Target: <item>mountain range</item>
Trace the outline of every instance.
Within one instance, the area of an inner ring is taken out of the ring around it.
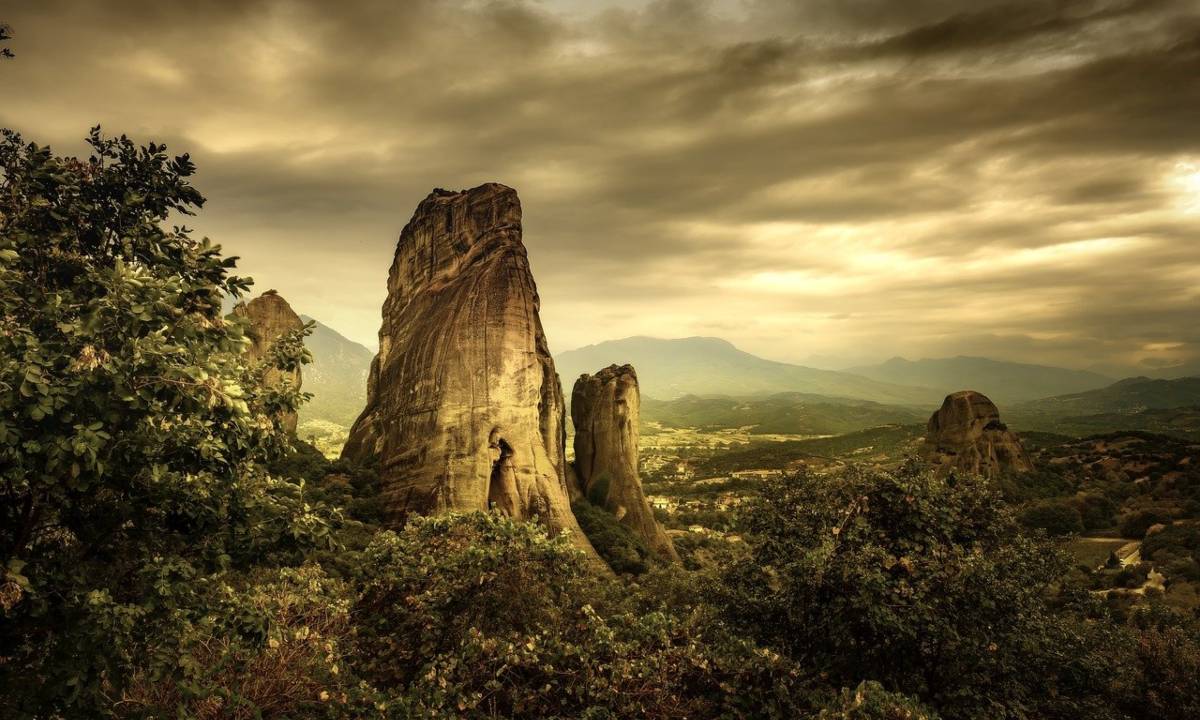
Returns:
[[[366,347],[347,338],[329,327],[302,315],[302,320],[315,322],[313,331],[304,341],[314,360],[303,368],[303,390],[312,394],[312,399],[300,408],[299,417],[302,426],[307,421],[318,420],[349,428],[365,406],[367,378],[374,353]]]
[[[881,364],[848,368],[845,372],[893,384],[927,387],[946,394],[965,389],[977,390],[1001,405],[1102,388],[1111,384],[1114,379],[1094,372],[1039,365],[1000,361],[979,357],[958,356],[950,358],[908,360],[901,357],[895,357]]]
[[[944,394],[929,388],[908,386],[869,378],[849,373],[818,369],[765,359],[740,350],[727,341],[713,337],[695,337],[672,339],[632,337],[620,340],[608,341],[561,353],[555,356],[555,362],[567,395],[579,374],[590,373],[611,364],[631,363],[636,370],[643,396],[669,401],[687,395],[744,397],[789,392],[797,392],[834,398],[871,401],[884,404],[930,406],[941,401]]]
[[[1168,409],[1200,405],[1200,377],[1190,377],[1171,380],[1134,377],[1113,383],[1103,388],[1072,394],[1064,394],[1016,404],[1010,410],[1011,416],[1032,417],[1038,416],[1067,417],[1111,413],[1130,414],[1152,409]]]
[[[1084,436],[1120,430],[1140,430],[1200,440],[1200,377],[1191,377],[1169,380],[1138,377],[1119,381],[1101,389],[1040,399],[1014,405],[1005,416],[1007,422],[1019,431],[1037,430],[1076,436]]]
[[[1000,404],[1006,420],[1019,429],[1057,430],[1074,434],[1120,427],[1158,429],[1182,423],[1191,429],[1195,418],[1180,409],[1200,407],[1200,378],[1160,379],[1137,377],[1114,382],[1099,373],[970,357],[912,360],[896,358],[880,364],[836,372],[769,360],[742,351],[723,339],[708,337],[669,339],[630,337],[560,353],[555,360],[567,398],[577,377],[615,363],[630,363],[636,368],[643,395],[643,419],[673,425],[728,427],[755,425],[757,432],[826,434],[892,423],[921,422],[948,392],[975,388]],[[306,342],[314,361],[304,368],[304,389],[314,396],[300,411],[301,434],[325,436],[333,447],[365,406],[367,377],[374,352],[318,321]]]

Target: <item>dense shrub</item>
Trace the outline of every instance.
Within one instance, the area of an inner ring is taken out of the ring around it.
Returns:
[[[937,720],[937,715],[910,698],[886,691],[880,683],[873,681],[864,681],[853,690],[843,689],[836,698],[820,710],[818,716],[819,720]]]
[[[778,656],[723,633],[699,609],[681,616],[616,584],[562,537],[548,538],[542,528],[497,515],[476,514],[414,519],[402,533],[382,533],[365,553],[361,595],[354,610],[359,640],[357,655],[363,676],[379,687],[390,688],[389,710],[418,716],[521,717],[629,717],[633,718],[794,717],[791,665]]]
[[[168,157],[161,145],[137,146],[126,138],[104,139],[96,128],[89,138],[90,158],[59,158],[5,130],[0,145],[0,512],[0,579],[3,615],[0,625],[0,709],[5,717],[97,716],[110,693],[120,693],[134,663],[152,657],[162,662],[152,673],[179,673],[179,660],[153,651],[208,613],[202,586],[258,563],[297,563],[310,548],[331,544],[334,516],[306,502],[298,485],[274,479],[261,470],[264,462],[288,449],[277,417],[303,399],[295,387],[262,382],[271,369],[293,369],[307,360],[300,331],[278,341],[269,357],[251,365],[243,355],[248,342],[242,321],[222,318],[222,293],[244,293],[249,282],[229,274],[235,263],[207,241],[194,239],[185,228],[166,226],[174,215],[194,212],[204,200],[188,182],[195,169],[187,156]]]
[[[1021,524],[1028,528],[1044,530],[1051,536],[1062,536],[1080,533],[1084,528],[1083,521],[1080,511],[1068,500],[1041,501],[1021,511],[1019,517]]]
[[[642,540],[607,511],[592,504],[584,498],[572,503],[572,511],[588,539],[601,557],[617,573],[638,575],[647,571],[656,558]]]
[[[1142,557],[1159,565],[1169,579],[1200,580],[1200,523],[1189,522],[1174,524],[1146,537],[1141,548]]]
[[[1119,531],[1123,538],[1140,539],[1144,538],[1149,527],[1162,523],[1169,523],[1173,520],[1169,513],[1159,510],[1140,510],[1131,513],[1120,519]]]
[[[1065,698],[1081,638],[1054,619],[1045,599],[1068,564],[1053,547],[1026,539],[1007,504],[983,483],[951,477],[943,481],[911,464],[894,473],[853,469],[841,475],[795,477],[764,483],[762,494],[744,513],[753,560],[726,570],[725,618],[736,628],[823,673],[837,686],[852,687],[865,678],[879,681],[885,689],[915,697],[946,717],[989,717],[1038,712],[1046,714],[1089,698]]]
[[[1080,494],[1071,499],[1081,516],[1084,529],[1089,530],[1098,530],[1112,527],[1117,511],[1117,504],[1107,497],[1095,494]]]
[[[136,668],[129,683],[112,704],[116,716],[134,718],[183,716],[202,720],[327,716],[330,709],[347,710],[356,706],[364,694],[355,681],[347,649],[351,647],[350,590],[345,583],[326,577],[317,565],[293,570],[280,570],[236,586],[218,583],[205,588],[205,604],[211,612],[186,626],[172,642],[155,647],[155,654],[178,663],[182,672],[163,675],[151,662]]]

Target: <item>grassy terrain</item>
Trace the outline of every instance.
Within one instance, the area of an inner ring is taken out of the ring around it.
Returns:
[[[1094,569],[1106,562],[1111,553],[1129,542],[1128,540],[1121,538],[1082,536],[1068,541],[1064,548],[1078,563]]]

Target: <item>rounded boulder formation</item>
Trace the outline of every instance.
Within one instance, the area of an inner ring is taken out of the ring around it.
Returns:
[[[1001,421],[998,408],[990,399],[978,392],[967,390],[947,395],[941,407],[932,415],[927,425],[923,456],[943,473],[954,470],[990,478],[1006,473],[1031,471],[1033,465],[1018,436]]]

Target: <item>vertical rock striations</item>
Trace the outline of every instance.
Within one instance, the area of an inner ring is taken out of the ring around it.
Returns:
[[[592,375],[582,375],[575,383],[572,395],[571,412],[574,429],[574,469],[580,492],[592,502],[612,512],[620,522],[645,541],[648,547],[662,557],[678,561],[676,552],[669,538],[655,519],[643,491],[638,471],[638,454],[640,395],[637,377],[633,367],[612,365]]]
[[[379,463],[385,505],[396,520],[407,514],[497,508],[517,518],[537,517],[552,529],[567,531],[581,548],[592,549],[570,511],[565,478],[563,395],[539,317],[539,300],[522,241],[521,206],[515,190],[496,183],[460,192],[436,190],[423,200],[400,236],[389,277],[377,355],[369,373],[367,406],[353,426],[342,455],[359,461],[375,458]]]
[[[960,391],[947,396],[941,408],[932,415],[928,423],[923,455],[943,472],[953,469],[992,478],[1006,472],[1024,472],[1032,470],[1032,464],[1017,435],[1008,429],[1000,420],[998,408],[986,396],[974,391]]]
[[[305,324],[285,300],[274,290],[268,290],[260,296],[246,303],[240,303],[232,310],[235,315],[248,319],[250,326],[250,337],[252,344],[247,354],[252,361],[264,359],[277,338],[287,333],[301,329]],[[266,384],[278,384],[285,379],[298,389],[301,385],[302,379],[300,368],[287,372],[272,368],[268,370],[265,379]],[[281,418],[281,423],[288,432],[295,433],[297,425],[297,415],[295,411],[284,414]]]

